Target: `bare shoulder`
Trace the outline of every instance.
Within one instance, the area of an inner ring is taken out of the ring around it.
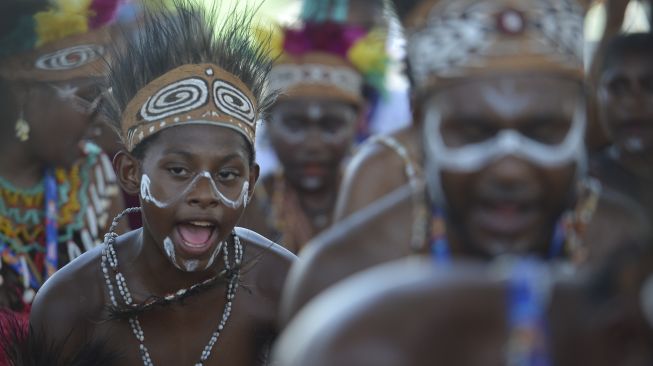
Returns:
[[[419,354],[436,346],[438,337],[469,340],[479,336],[480,330],[500,328],[502,317],[495,315],[503,312],[499,283],[486,274],[483,265],[467,264],[437,269],[429,259],[412,258],[405,260],[380,265],[357,274],[323,292],[301,310],[288,326],[275,347],[274,357],[280,364],[296,366],[309,366],[346,364],[351,365],[375,364],[380,365],[403,365],[448,364],[445,362],[415,362],[409,354]],[[468,321],[476,326],[457,327],[460,321]],[[396,359],[397,352],[408,352],[400,361]],[[384,350],[377,355],[369,349]]]
[[[99,247],[83,254],[62,268],[49,279],[39,291],[34,301],[30,317],[30,324],[34,330],[43,334],[45,338],[54,342],[63,342],[67,340],[83,341],[84,333],[87,325],[99,319],[104,305],[104,293],[100,267],[101,249]]]
[[[244,247],[244,265],[245,278],[248,278],[248,285],[255,287],[263,296],[271,301],[272,305],[276,307],[280,301],[282,288],[289,270],[297,257],[283,247],[248,229],[242,228],[236,228],[235,230]]]
[[[354,155],[346,168],[340,188],[338,200],[335,211],[335,218],[337,222],[361,209],[408,182],[405,172],[405,162],[394,150],[383,144],[380,137],[362,145]],[[418,147],[420,145],[415,132],[415,127],[411,126],[388,137],[396,142],[404,148],[409,157],[415,164],[420,165],[419,161],[420,155]],[[384,180],[378,180],[381,173]]]
[[[280,265],[284,265],[288,267],[298,258],[291,252],[280,245],[275,243],[261,235],[251,230],[245,228],[237,227],[235,231],[240,240],[244,241],[247,249],[250,250],[257,255],[261,256],[261,259],[267,259]]]
[[[411,255],[410,242],[412,215],[412,203],[413,191],[410,186],[403,186],[364,209],[350,216],[332,228],[324,232],[312,240],[300,254],[299,259],[291,269],[284,290],[282,305],[282,319],[285,323],[309,300],[326,288],[354,273],[380,263]]]
[[[614,251],[615,247],[647,238],[650,234],[650,220],[640,205],[627,196],[614,190],[603,187],[595,213],[587,228],[584,239],[589,250],[590,262],[600,261]]]

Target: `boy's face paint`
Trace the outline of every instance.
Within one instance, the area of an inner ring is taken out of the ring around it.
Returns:
[[[570,203],[577,176],[585,163],[584,129],[583,104],[578,83],[548,76],[502,76],[500,77],[465,81],[440,91],[425,104],[424,139],[429,185],[432,196],[446,207],[449,222],[469,251],[479,255],[492,256],[507,252],[532,252],[546,254],[556,220]]]
[[[185,196],[196,189],[202,178],[207,179],[214,197],[219,200],[225,205],[231,208],[236,209],[247,205],[249,198],[249,182],[244,180],[241,188],[239,192],[235,191],[233,187],[223,188],[225,194],[219,188],[222,184],[214,179],[209,171],[203,171],[199,173],[193,173],[193,178],[189,181],[187,186],[181,191],[177,193],[172,197],[160,198],[155,197],[151,189],[151,179],[144,173],[141,179],[140,195],[143,200],[153,204],[160,208],[165,208],[172,205],[179,200],[183,200]]]
[[[223,243],[229,236],[243,212],[258,177],[258,170],[249,166],[249,151],[246,140],[238,132],[222,127],[203,125],[189,125],[170,128],[160,132],[158,138],[148,147],[142,162],[141,199],[143,208],[144,226],[159,245],[162,252],[175,267],[186,272],[202,271],[211,268],[219,254]]]

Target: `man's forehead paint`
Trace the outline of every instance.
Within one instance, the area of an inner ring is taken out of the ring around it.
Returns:
[[[503,79],[499,79],[492,84],[483,83],[484,78],[479,80],[482,84],[474,85],[474,89],[479,92],[474,97],[474,103],[470,104],[468,95],[456,90],[472,83],[475,79],[470,79],[468,83],[464,83],[449,89],[444,89],[427,100],[427,103],[436,105],[443,115],[451,114],[462,111],[466,114],[477,112],[486,115],[488,108],[501,118],[510,119],[515,119],[534,112],[539,114],[544,112],[548,109],[555,113],[567,113],[570,117],[575,111],[578,103],[583,103],[579,85],[578,93],[571,98],[538,98],[541,93],[541,87],[520,90],[519,85],[529,81],[520,77],[507,77]],[[464,97],[457,100],[451,97],[449,90],[453,91],[454,95]]]

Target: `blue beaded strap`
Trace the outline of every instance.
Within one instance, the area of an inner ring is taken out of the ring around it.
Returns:
[[[566,233],[563,219],[560,219],[556,224],[553,235],[551,244],[549,248],[548,259],[557,259],[563,256],[565,247],[566,239]]]
[[[451,262],[451,256],[450,249],[446,235],[444,232],[440,233],[431,233],[430,243],[431,253],[433,260],[438,264],[446,264]],[[440,221],[444,224],[445,216],[444,211],[436,206],[432,206],[432,223],[435,222]]]
[[[45,231],[45,247],[46,251],[45,260],[45,274],[44,278],[46,279],[52,276],[58,268],[58,194],[57,183],[52,169],[47,169],[45,176]]]
[[[507,351],[507,366],[553,366],[549,354],[549,335],[547,319],[547,311],[550,297],[551,283],[546,264],[535,259],[517,259],[510,269],[507,287],[507,314],[509,330],[509,339]]]

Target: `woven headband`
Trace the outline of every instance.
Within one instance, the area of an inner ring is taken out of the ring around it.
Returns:
[[[426,0],[419,5],[406,20],[408,45],[407,49],[413,78],[418,89],[424,90],[438,86],[456,78],[505,72],[521,72],[539,71],[565,74],[581,81],[584,75],[583,62],[583,34],[584,8],[574,0]]]
[[[8,80],[32,80],[46,82],[63,81],[89,77],[102,77],[106,71],[106,45],[111,42],[111,30],[108,26],[95,31],[68,37],[48,44],[35,50],[10,57],[0,62],[0,76]]]
[[[176,68],[156,79],[140,90],[130,102],[122,115],[122,133],[127,150],[131,151],[146,138],[164,129],[185,124],[195,124],[214,125],[229,128],[241,133],[253,146],[258,112],[256,101],[252,93],[242,81],[232,74],[213,64],[191,64]]]

